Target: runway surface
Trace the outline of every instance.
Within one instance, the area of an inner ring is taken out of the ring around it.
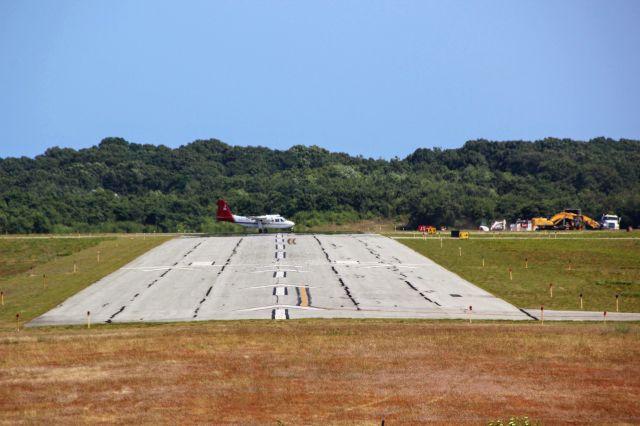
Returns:
[[[254,319],[339,318],[421,318],[444,319],[457,318],[521,320],[532,319],[528,314],[477,287],[392,239],[378,235],[317,235],[268,234],[246,236],[174,239],[159,246],[65,301],[61,305],[32,321],[29,325],[84,324],[89,310],[92,323]]]
[[[527,313],[538,320],[542,319],[550,321],[634,321],[640,321],[640,313],[627,313],[611,312],[589,311],[573,311],[545,310],[543,312],[539,309],[524,309]]]

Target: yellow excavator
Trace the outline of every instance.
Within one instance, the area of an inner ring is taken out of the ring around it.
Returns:
[[[544,217],[535,217],[531,219],[532,225],[532,229],[535,230],[544,230],[553,229],[554,224],[548,219]]]
[[[588,228],[593,229],[599,229],[601,228],[601,224],[597,221],[585,215],[582,215],[582,221]]]
[[[587,228],[592,229],[600,229],[600,224],[596,221],[588,216],[582,214],[580,209],[566,209],[557,213],[550,218],[538,217],[532,219],[532,225],[534,230],[579,230]]]

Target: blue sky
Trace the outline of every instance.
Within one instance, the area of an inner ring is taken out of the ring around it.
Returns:
[[[419,147],[459,147],[468,139],[539,139],[549,136],[585,139],[600,136],[640,139],[640,1],[374,1],[370,0],[310,1],[20,1],[0,0],[0,157],[40,154],[50,146],[81,148],[97,144],[105,136],[120,136],[132,142],[159,144],[176,147],[199,138],[216,138],[235,145],[259,145],[280,149],[301,144],[378,158],[404,157]]]

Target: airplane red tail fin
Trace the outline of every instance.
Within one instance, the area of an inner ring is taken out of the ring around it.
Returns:
[[[234,222],[233,214],[232,214],[231,210],[224,199],[219,199],[217,202],[217,208],[216,219],[219,221],[223,221]]]

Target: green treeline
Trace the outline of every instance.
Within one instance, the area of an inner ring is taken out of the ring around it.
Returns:
[[[235,212],[245,215],[279,213],[304,224],[324,222],[347,222],[363,218],[406,218],[410,226],[422,224],[476,227],[482,221],[548,216],[566,207],[577,207],[597,219],[604,211],[623,215],[623,225],[640,225],[640,141],[598,138],[587,142],[553,139],[531,142],[492,142],[484,140],[469,141],[460,149],[419,149],[404,159],[381,160],[330,152],[318,147],[295,146],[285,151],[256,147],[230,146],[217,140],[199,140],[176,149],[161,146],[134,144],[119,138],[106,138],[97,146],[79,150],[54,147],[33,159],[24,157],[0,159],[0,233],[27,233],[109,231],[212,231],[233,229],[233,225],[215,223],[215,203],[218,197],[225,197]]]

